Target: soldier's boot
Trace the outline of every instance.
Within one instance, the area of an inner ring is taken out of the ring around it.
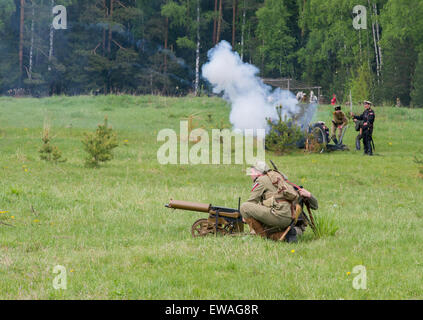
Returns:
[[[277,233],[273,233],[269,235],[268,234],[268,238],[274,241],[280,241],[282,236],[283,236],[284,232],[275,232]]]
[[[251,228],[249,229],[254,231],[256,235],[258,235],[264,238],[268,237],[267,236],[265,231],[261,223],[253,218],[248,218],[244,220],[246,221],[246,222],[249,226]]]
[[[286,241],[289,243],[296,243],[298,241],[297,237],[297,233],[296,228],[292,228],[288,233],[286,237]]]
[[[370,140],[369,145],[369,149],[367,150],[369,150],[368,154],[369,156],[373,156],[373,147],[371,141],[373,140]]]
[[[363,144],[364,146],[364,155],[367,155],[368,153],[368,146],[365,140]]]
[[[338,140],[335,136],[333,139],[333,140],[336,146],[337,144],[338,146]]]

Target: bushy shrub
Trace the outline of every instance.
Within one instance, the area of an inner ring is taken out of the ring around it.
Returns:
[[[278,154],[285,154],[291,152],[297,148],[297,143],[304,138],[303,134],[300,127],[293,121],[287,119],[283,120],[281,114],[281,107],[279,110],[279,118],[277,122],[273,122],[269,118],[268,123],[270,130],[266,137],[266,149],[274,152]]]
[[[84,146],[84,150],[88,153],[88,157],[84,160],[87,167],[98,167],[101,162],[105,162],[109,161],[113,159],[113,151],[118,145],[117,138],[116,134],[111,127],[108,126],[108,120],[106,116],[103,124],[98,125],[98,127],[95,132],[91,133],[86,133],[84,138],[82,142]]]

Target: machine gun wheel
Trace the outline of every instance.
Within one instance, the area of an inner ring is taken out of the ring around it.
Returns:
[[[214,233],[214,229],[212,225],[210,225],[208,219],[198,219],[192,226],[191,233],[194,238],[199,237],[204,237],[210,234]]]
[[[309,135],[307,142],[307,150],[308,152],[317,153],[323,153],[325,150],[328,143],[326,135],[322,129],[318,126],[317,126],[315,127],[314,127]]]
[[[208,219],[198,219],[193,225],[191,231],[191,233],[194,238],[201,237],[205,237],[209,235],[216,234],[214,224],[211,224]],[[217,235],[223,235],[221,236],[227,235],[230,233],[226,228],[219,226],[217,230]]]

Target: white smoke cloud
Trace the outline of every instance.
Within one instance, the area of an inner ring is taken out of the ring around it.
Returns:
[[[268,129],[267,119],[278,120],[278,115],[276,109],[278,105],[283,105],[282,116],[290,118],[302,111],[294,94],[286,90],[276,89],[272,91],[271,87],[264,84],[262,80],[258,77],[259,69],[250,64],[242,62],[239,54],[233,51],[231,46],[227,41],[222,41],[212,49],[208,53],[209,62],[202,67],[202,76],[209,81],[213,87],[213,92],[217,94],[223,93],[226,100],[231,104],[232,110],[230,116],[230,120],[235,130],[258,129]],[[309,118],[307,126],[315,112],[306,111],[304,116]]]

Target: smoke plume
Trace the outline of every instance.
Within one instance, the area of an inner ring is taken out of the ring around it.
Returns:
[[[250,64],[242,62],[239,54],[233,51],[231,46],[227,41],[222,41],[212,49],[208,53],[209,62],[203,66],[202,73],[203,77],[209,81],[213,87],[213,92],[217,94],[223,94],[224,99],[230,103],[232,108],[230,116],[230,121],[235,130],[258,129],[268,129],[267,119],[271,119],[274,121],[278,120],[277,106],[282,105],[282,117],[297,120],[298,124],[303,128],[307,127],[312,119],[316,109],[316,105],[299,106],[295,95],[289,91],[278,88],[274,90],[269,86],[265,85],[262,80],[258,77],[259,69]]]

